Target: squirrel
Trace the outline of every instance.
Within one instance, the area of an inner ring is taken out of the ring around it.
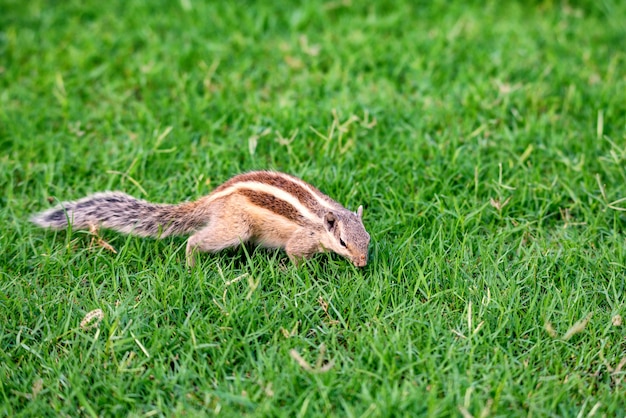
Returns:
[[[195,265],[195,252],[215,252],[249,242],[265,247],[285,249],[288,256],[295,264],[320,252],[331,251],[347,258],[357,267],[364,267],[368,261],[368,249],[370,237],[362,221],[363,207],[359,206],[356,212],[348,210],[313,186],[298,178],[287,174],[269,171],[254,171],[235,176],[219,186],[209,194],[195,201],[178,204],[157,204],[138,199],[122,192],[106,192],[96,193],[75,201],[64,202],[56,207],[31,216],[31,221],[41,227],[56,230],[67,228],[70,222],[75,229],[91,229],[100,227],[136,236],[162,238],[170,236],[191,234],[186,245],[186,259],[189,266]]]

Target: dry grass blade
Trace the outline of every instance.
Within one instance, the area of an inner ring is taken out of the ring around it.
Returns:
[[[626,198],[623,198],[619,199],[607,204],[608,207],[614,210],[619,211],[626,211],[626,207],[617,206],[617,204],[621,203],[625,201],[626,201]]]
[[[474,418],[472,414],[464,407],[462,406],[458,406],[458,409],[461,414],[463,418]]]
[[[557,333],[552,324],[550,321],[546,321],[544,325],[544,328],[549,335],[553,338],[557,337]]]
[[[612,317],[612,325],[617,327],[622,325],[623,320],[622,319],[621,315],[617,314],[616,315]]]
[[[99,246],[115,254],[117,254],[117,252],[114,247],[104,240],[99,236],[99,230],[97,226],[93,225],[91,225],[89,229],[90,234],[94,235],[91,241],[90,246],[94,246],[94,241]]]
[[[490,198],[490,205],[495,208],[498,212],[501,212],[504,207],[508,204],[512,197],[508,197],[502,202],[501,203],[500,199],[496,199]]]
[[[290,355],[298,364],[301,368],[310,373],[324,373],[329,371],[333,367],[335,362],[332,359],[325,364],[324,363],[324,359],[326,351],[326,346],[322,343],[319,348],[319,353],[317,361],[315,367],[311,366],[295,349],[290,350]]]
[[[291,349],[289,353],[292,358],[296,361],[301,368],[308,372],[314,372],[314,370],[310,364],[294,349]]]
[[[149,353],[145,347],[138,339],[134,334],[132,331],[130,333],[135,342],[147,358],[149,358],[151,357]]]
[[[621,372],[623,367],[626,365],[626,357],[623,357],[620,362],[612,372],[612,374],[616,374]]]
[[[84,330],[87,330],[92,328],[97,327],[104,317],[104,312],[100,309],[96,309],[87,313],[80,323],[80,327]]]
[[[599,402],[597,402],[592,408],[588,414],[587,417],[591,417],[595,416],[595,415],[601,406],[602,404]]]
[[[575,323],[573,326],[569,328],[562,338],[563,340],[568,341],[573,336],[583,331],[587,325],[590,319],[592,314],[590,312],[585,318]]]
[[[493,399],[489,398],[491,399],[488,399],[482,411],[481,410],[480,418],[486,418],[490,415],[492,406],[493,404]]]

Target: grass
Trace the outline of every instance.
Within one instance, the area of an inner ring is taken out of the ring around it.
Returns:
[[[0,18],[0,374],[0,416],[111,416],[202,415],[213,412],[228,416],[625,416],[626,332],[620,321],[626,314],[626,55],[623,48],[626,8],[624,2],[349,2],[313,1],[304,3],[161,1],[59,2],[3,0]],[[372,236],[371,263],[361,271],[335,255],[319,255],[299,269],[287,263],[284,253],[249,248],[204,256],[191,272],[184,267],[184,237],[155,241],[102,232],[118,254],[106,250],[85,231],[45,232],[28,223],[28,216],[57,202],[108,189],[118,189],[152,201],[175,202],[197,198],[238,172],[271,168],[303,177],[348,207],[365,206],[365,223]],[[101,308],[103,320],[93,328],[80,327],[84,316]]]

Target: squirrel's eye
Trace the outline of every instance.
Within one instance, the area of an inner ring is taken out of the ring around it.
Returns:
[[[346,243],[343,241],[344,240],[340,238],[339,241],[340,245],[344,247],[347,247]]]

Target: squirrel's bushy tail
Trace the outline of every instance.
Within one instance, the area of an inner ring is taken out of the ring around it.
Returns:
[[[74,229],[88,229],[92,227],[104,228],[139,236],[162,237],[185,234],[195,231],[204,225],[208,219],[195,213],[197,203],[191,202],[177,205],[163,204],[156,204],[141,200],[121,192],[104,192],[91,195],[76,201],[63,202],[59,206],[31,216],[31,221],[41,227],[58,230],[67,228],[69,222]]]

